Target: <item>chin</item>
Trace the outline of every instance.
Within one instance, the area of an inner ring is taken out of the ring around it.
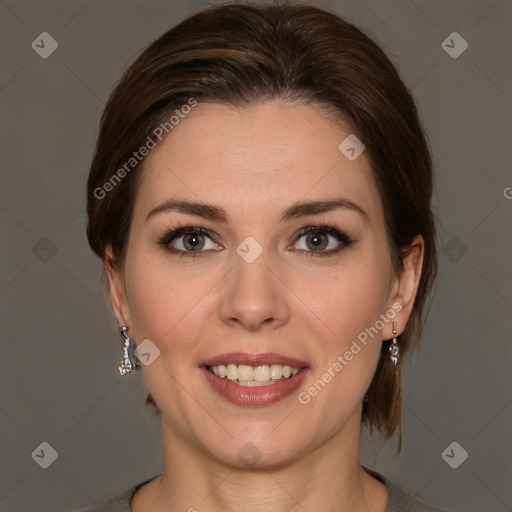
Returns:
[[[284,437],[269,429],[260,435],[249,435],[246,431],[237,435],[233,432],[233,436],[228,443],[211,443],[212,437],[205,440],[204,447],[211,458],[225,465],[242,469],[267,470],[290,464],[301,456],[302,450],[297,450],[304,444],[299,436],[288,431]]]

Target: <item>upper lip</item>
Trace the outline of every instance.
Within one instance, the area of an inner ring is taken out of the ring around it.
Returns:
[[[254,366],[268,365],[277,364],[285,366],[290,366],[294,368],[302,368],[308,366],[306,362],[280,354],[272,353],[258,353],[236,352],[231,352],[213,357],[202,363],[202,366],[216,366],[222,364],[230,364]]]

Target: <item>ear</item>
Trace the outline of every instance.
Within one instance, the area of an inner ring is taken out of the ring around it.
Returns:
[[[400,335],[404,330],[410,316],[414,303],[418,288],[421,273],[424,254],[424,240],[421,235],[417,235],[412,242],[407,255],[404,259],[404,268],[399,276],[394,277],[391,287],[391,292],[389,301],[387,307],[398,311],[398,304],[402,307],[392,320],[386,323],[381,336],[386,340],[393,338],[393,322],[397,323],[397,335]]]
[[[114,257],[111,244],[107,244],[105,251],[105,256],[103,262],[104,271],[108,279],[109,287],[109,291],[112,307],[118,322],[120,326],[125,326],[132,327],[132,323],[126,293],[126,289],[123,272],[120,269]]]

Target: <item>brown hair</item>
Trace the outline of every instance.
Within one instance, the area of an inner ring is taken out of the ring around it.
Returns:
[[[164,34],[147,47],[126,71],[110,97],[102,116],[100,130],[87,184],[87,237],[92,250],[105,262],[105,245],[112,244],[115,264],[123,270],[134,201],[145,159],[115,183],[111,180],[117,172],[149,138],[160,124],[191,99],[212,101],[239,107],[270,99],[298,100],[325,109],[341,122],[346,121],[363,144],[383,203],[388,243],[395,274],[403,269],[402,262],[414,237],[419,234],[425,241],[422,272],[411,316],[400,338],[402,356],[415,348],[420,338],[428,299],[436,278],[438,266],[434,218],[430,206],[433,183],[433,172],[429,147],[412,95],[400,78],[395,68],[382,49],[358,28],[332,13],[307,5],[264,5],[233,3],[209,8],[185,20]],[[368,425],[372,436],[374,426],[388,439],[398,429],[398,454],[401,448],[401,422],[402,410],[401,379],[388,357],[388,342],[383,342],[378,367],[363,401],[362,423]],[[146,403],[156,404],[149,393]]]

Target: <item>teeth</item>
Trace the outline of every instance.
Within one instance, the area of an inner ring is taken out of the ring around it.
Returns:
[[[270,380],[271,374],[270,368],[269,365],[260,365],[262,366],[258,366],[252,371],[253,375],[253,380],[259,382],[265,382],[269,380]],[[245,379],[238,379],[241,380],[252,380],[249,378]]]
[[[283,377],[283,367],[280,365],[272,365],[270,368],[271,375],[272,379],[279,379]]]
[[[296,375],[300,370],[299,368],[293,368],[287,365],[262,365],[254,367],[247,365],[242,365],[228,364],[226,365],[219,365],[207,367],[216,375],[221,378],[227,378],[228,380],[235,381],[240,385],[251,386],[267,385],[272,384],[278,381],[282,378],[288,378],[292,375]]]
[[[237,373],[239,382],[240,381],[248,381],[253,380],[253,370],[251,366],[243,365],[238,365],[238,371]],[[254,380],[259,380],[255,378]],[[229,380],[233,380],[235,379],[231,379]]]
[[[233,381],[238,379],[238,366],[233,364],[229,364],[226,368],[226,376],[228,379]]]

